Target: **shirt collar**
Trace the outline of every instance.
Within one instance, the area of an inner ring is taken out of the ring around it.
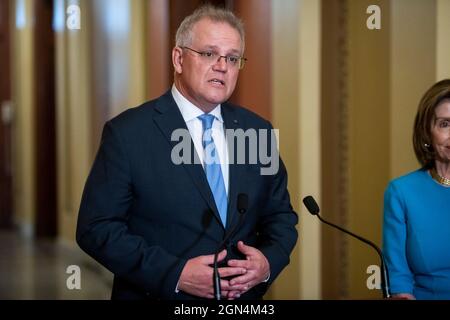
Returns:
[[[193,104],[181,94],[174,84],[173,84],[171,92],[176,103],[182,115],[185,122],[187,122],[199,117],[201,115],[205,113]],[[213,115],[219,122],[223,123],[223,119],[221,113],[221,106],[219,103],[209,114]]]

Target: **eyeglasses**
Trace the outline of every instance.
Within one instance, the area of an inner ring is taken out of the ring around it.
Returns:
[[[226,56],[220,55],[216,52],[212,51],[198,51],[188,47],[180,47],[183,49],[187,49],[200,55],[201,58],[205,61],[212,64],[219,62],[221,58],[224,58],[226,63],[228,63],[229,62],[232,67],[237,67],[242,70],[244,66],[247,59],[243,57],[232,55],[228,55]]]

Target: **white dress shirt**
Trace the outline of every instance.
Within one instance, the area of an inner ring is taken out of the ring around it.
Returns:
[[[202,142],[202,135],[203,133],[202,122],[198,117],[205,113],[193,104],[179,92],[175,85],[173,84],[171,92],[187,126],[194,144],[194,146],[203,166],[204,152]],[[228,196],[229,184],[228,151],[225,137],[224,122],[221,113],[221,106],[219,103],[209,114],[216,116],[215,117],[212,127],[212,136],[219,158],[226,192]]]

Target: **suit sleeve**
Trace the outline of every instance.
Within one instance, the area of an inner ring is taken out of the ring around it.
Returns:
[[[264,212],[261,213],[261,219],[259,224],[260,242],[258,248],[265,256],[268,260],[270,265],[270,277],[268,282],[260,285],[267,288],[275,279],[279,274],[289,263],[289,257],[297,241],[298,235],[296,225],[298,222],[298,217],[291,205],[290,198],[287,187],[288,179],[286,169],[281,159],[277,149],[276,154],[279,166],[277,172],[270,176],[271,180],[268,196],[268,200]]]
[[[384,200],[383,244],[383,249],[389,274],[390,285],[392,293],[408,293],[413,294],[413,275],[409,267],[406,254],[407,222],[404,202],[400,192],[393,183],[390,183],[385,193]]]
[[[76,236],[77,242],[82,249],[116,275],[130,282],[149,295],[160,298],[169,299],[173,296],[176,285],[186,261],[170,254],[158,246],[149,246],[143,238],[129,232],[127,223],[128,219],[128,209],[132,204],[133,200],[132,177],[129,161],[118,131],[110,121],[104,127],[100,147],[85,186],[79,212]]]

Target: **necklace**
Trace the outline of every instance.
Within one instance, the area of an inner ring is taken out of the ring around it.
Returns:
[[[447,187],[450,187],[450,179],[449,179],[445,177],[440,176],[437,172],[435,168],[434,168],[430,170],[430,173],[433,179],[438,182],[438,183]]]

